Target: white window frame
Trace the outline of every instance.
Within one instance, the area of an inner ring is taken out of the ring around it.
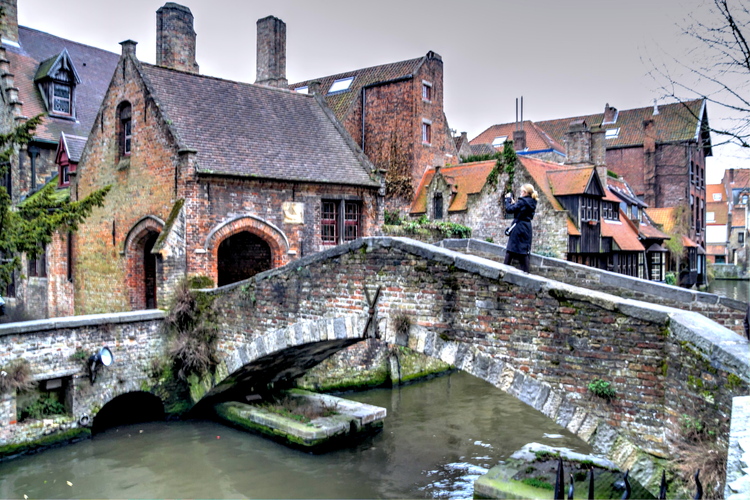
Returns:
[[[618,126],[618,128],[608,129],[605,132],[605,139],[611,139],[618,138],[620,129]]]
[[[328,94],[332,94],[342,92],[349,90],[354,79],[354,76],[338,79],[334,81],[329,89]]]
[[[507,135],[503,136],[496,136],[492,142],[492,146],[496,148],[501,146],[507,141],[508,137]]]

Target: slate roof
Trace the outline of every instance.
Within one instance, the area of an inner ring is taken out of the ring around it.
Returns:
[[[88,138],[84,137],[71,135],[61,133],[61,140],[62,140],[69,159],[72,162],[78,163]]]
[[[497,153],[497,150],[490,144],[481,143],[483,144],[470,144],[472,155],[478,156],[481,155],[491,155]]]
[[[20,48],[9,45],[5,46],[11,72],[14,76],[15,85],[19,90],[19,100],[23,102],[23,112],[25,116],[30,117],[47,112],[41,95],[34,82],[34,78],[43,62],[56,59],[66,49],[81,81],[75,88],[76,120],[46,116],[36,131],[36,138],[51,142],[57,142],[61,132],[72,135],[88,136],[119,58],[118,54],[75,42],[19,25],[19,38]]]
[[[551,137],[547,133],[532,122],[527,120],[523,122],[523,128],[526,133],[526,145],[529,153],[548,150],[552,149],[559,152],[564,153],[565,149],[563,145]],[[492,144],[496,137],[507,136],[508,140],[512,140],[514,131],[516,127],[516,123],[507,123],[494,125],[490,127],[469,142],[473,145],[478,144]]]
[[[571,122],[575,121],[584,120],[590,128],[601,126],[605,130],[620,128],[617,138],[605,139],[606,148],[638,146],[642,145],[644,141],[643,121],[652,118],[656,127],[656,143],[667,143],[693,140],[698,138],[700,132],[700,122],[695,117],[705,115],[705,102],[699,99],[682,103],[667,104],[658,106],[658,114],[654,115],[654,106],[625,110],[619,110],[615,123],[601,125],[605,114],[601,113],[544,121],[536,121],[536,125],[561,144],[564,144],[564,138]]]
[[[378,187],[379,183],[370,178],[368,160],[362,160],[353,142],[313,96],[257,85],[231,81],[140,63],[146,81],[176,137],[180,148],[197,150],[197,169],[198,173],[283,180]]]
[[[309,86],[313,82],[320,82],[320,90],[325,97],[327,104],[339,121],[343,122],[350,111],[351,107],[361,93],[363,87],[374,84],[404,78],[411,78],[428,57],[424,56],[419,58],[350,71],[308,80],[288,85],[290,91],[300,87]],[[348,89],[344,91],[331,94],[327,93],[334,81],[350,77],[355,77]]]

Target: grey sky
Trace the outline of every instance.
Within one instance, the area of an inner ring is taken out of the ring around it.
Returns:
[[[184,0],[176,2],[189,7],[194,15],[197,38],[197,59],[202,74],[249,82],[255,81],[255,20],[275,14],[287,23],[287,76],[290,82],[418,57],[432,50],[444,57],[445,109],[450,127],[473,138],[492,124],[515,120],[515,97],[524,96],[524,119],[543,120],[603,111],[606,102],[620,109],[650,106],[661,94],[648,74],[650,58],[662,60],[665,53],[682,58],[691,40],[680,34],[688,12],[698,12],[704,0],[470,0],[463,2],[436,0]],[[119,42],[130,38],[138,42],[138,58],[149,63],[155,60],[155,12],[166,0],[18,0],[19,24],[120,53]],[[709,159],[709,182],[719,182],[724,166],[749,166],[746,158],[727,148],[714,148],[715,159]],[[721,110],[709,107],[709,119],[718,119]]]

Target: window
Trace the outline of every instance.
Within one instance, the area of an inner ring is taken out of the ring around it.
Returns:
[[[713,201],[721,201],[722,199],[722,197],[721,193],[713,193],[712,198],[713,196]]]
[[[423,81],[422,84],[422,97],[423,101],[430,102],[432,101],[432,86],[433,85],[428,82]]]
[[[302,86],[294,89],[295,92],[299,93],[308,94],[309,88],[308,86]]]
[[[745,240],[745,236],[744,232],[739,232],[737,236],[738,236],[738,244],[743,245]]]
[[[433,200],[433,218],[437,220],[443,219],[443,198],[442,193],[435,193]]]
[[[125,102],[118,107],[118,115],[119,155],[120,157],[129,156],[132,150],[132,109],[129,103]]]
[[[425,120],[422,124],[422,143],[425,144],[431,144],[431,122]]]
[[[612,202],[602,201],[602,218],[610,220],[619,220],[618,205]]]
[[[492,145],[493,147],[497,148],[503,145],[506,141],[508,136],[498,136],[493,140]]]
[[[605,134],[605,138],[608,139],[613,139],[619,137],[619,132],[620,128],[616,128],[614,129],[610,129],[606,130]]]
[[[743,194],[741,198],[741,204],[746,205],[748,204],[748,196],[747,194]]]
[[[334,245],[349,241],[352,241],[360,237],[361,217],[361,203],[354,201],[332,200],[322,201],[321,210],[321,240],[324,245]],[[343,212],[343,220],[341,215]]]
[[[581,221],[595,221],[599,220],[599,203],[596,199],[588,197],[581,198]]]
[[[648,255],[649,263],[650,279],[656,281],[663,281],[664,277],[664,265],[665,261],[664,256],[664,252],[660,252],[650,252]]]
[[[46,247],[42,245],[40,254],[35,258],[29,258],[28,262],[28,266],[27,272],[28,276],[33,277],[47,277],[46,260]]]
[[[57,114],[72,115],[72,110],[71,102],[72,94],[72,88],[69,84],[55,83],[53,85],[53,90],[52,109],[53,113]]]
[[[715,222],[715,212],[710,211],[706,213],[706,221],[710,223]]]
[[[329,89],[329,94],[345,91],[349,89],[353,81],[354,77],[349,77],[335,80]]]
[[[67,165],[61,165],[60,169],[60,173],[59,186],[62,187],[69,186],[70,180],[69,173],[70,175],[69,169],[69,165],[65,164]]]

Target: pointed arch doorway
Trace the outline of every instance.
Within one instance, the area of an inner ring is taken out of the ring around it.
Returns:
[[[248,231],[241,231],[226,238],[219,244],[217,256],[218,286],[222,286],[246,279],[258,273],[273,268],[271,247],[263,238]]]

